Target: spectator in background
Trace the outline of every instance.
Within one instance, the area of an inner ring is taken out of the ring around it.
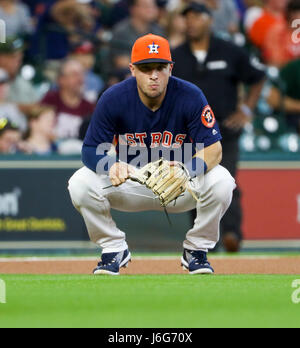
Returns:
[[[28,154],[47,155],[51,154],[56,152],[57,150],[55,143],[55,131],[56,115],[54,109],[51,107],[39,105],[35,105],[28,111],[27,116],[29,124],[29,128],[27,133],[24,138],[24,141],[21,145],[22,151]]]
[[[113,64],[113,68],[121,69],[129,67],[132,46],[136,40],[138,38],[149,33],[164,36],[164,31],[156,22],[158,18],[158,9],[155,0],[129,0],[129,7],[130,17],[117,24],[113,30],[113,37],[111,43],[111,52]]]
[[[262,8],[264,5],[265,0],[235,0],[236,5],[239,10],[241,18],[244,19],[247,9],[252,8],[250,7]]]
[[[40,62],[49,61],[52,65],[49,70],[57,68],[59,63],[55,61],[65,59],[69,53],[72,46],[87,39],[97,39],[97,24],[90,1],[72,0],[46,0],[43,5],[41,2],[37,8],[37,29],[31,43],[30,52],[31,59],[36,60]]]
[[[16,0],[0,0],[0,19],[4,20],[6,25],[6,34],[8,37],[17,36],[24,36],[28,34],[32,34],[34,29],[32,21],[30,15],[29,7],[25,4]]]
[[[65,31],[56,21],[53,17],[51,11],[54,4],[56,0],[50,0],[46,1],[40,1],[37,5],[36,3],[35,11],[36,31],[31,40],[29,50],[30,59],[35,62],[40,63],[46,60],[57,60],[62,59],[66,57],[69,51],[69,45],[67,33]]]
[[[281,67],[293,60],[300,58],[300,43],[298,37],[294,40],[293,33],[297,28],[293,27],[293,22],[300,19],[300,0],[290,0],[287,7],[286,12],[286,21],[281,22],[274,25],[268,32],[262,49],[265,62],[270,65]]]
[[[129,16],[128,1],[129,0],[116,0],[118,1],[110,0],[101,0],[95,2],[95,7],[99,9],[101,12],[102,16],[101,16],[103,23],[106,27],[112,28],[114,26],[118,23],[125,19]]]
[[[16,104],[14,104],[10,102],[8,102],[7,97],[9,93],[9,77],[6,71],[0,68],[0,117],[5,116],[9,121],[17,126],[23,132],[25,132],[27,128],[27,121],[25,116],[21,113]]]
[[[171,49],[174,49],[179,46],[185,41],[186,33],[186,25],[184,16],[182,15],[180,11],[174,11],[167,14],[167,23],[166,27],[167,35],[170,45]]]
[[[94,32],[96,24],[92,9],[90,5],[91,1],[71,0],[59,0],[54,3],[51,12],[52,16],[57,23],[66,31],[68,35],[68,39],[71,44],[74,44],[82,41],[83,38],[90,37]]]
[[[103,92],[114,85],[123,81],[126,79],[132,77],[129,67],[126,68],[120,69],[116,69],[112,71],[108,78],[105,88],[104,88]]]
[[[93,44],[89,41],[84,41],[73,48],[70,58],[79,61],[82,65],[85,71],[84,95],[86,99],[92,103],[96,102],[100,93],[104,88],[104,82],[99,75],[95,74],[93,71],[95,64],[95,49]]]
[[[264,73],[252,64],[248,55],[244,50],[228,41],[221,40],[212,35],[212,26],[213,22],[212,15],[208,8],[204,5],[192,2],[184,11],[186,17],[188,41],[173,51],[173,59],[175,63],[173,71],[174,76],[190,81],[202,89],[207,98],[209,103],[213,110],[220,127],[222,136],[223,156],[222,165],[229,170],[233,177],[236,177],[239,154],[239,138],[245,125],[252,120],[254,110],[261,93],[264,82]],[[242,214],[240,200],[240,192],[237,188],[234,192],[232,204],[221,223],[222,239],[227,251],[238,251],[242,237]],[[243,100],[239,100],[239,88],[242,83],[250,89]]]
[[[19,142],[20,142],[21,138],[21,133],[16,125],[15,125],[5,118],[0,118],[0,154],[13,154],[17,151]]]
[[[213,29],[216,34],[220,34],[222,35],[226,34],[231,35],[235,34],[239,32],[239,19],[238,10],[234,0],[204,0],[204,2],[207,6],[212,12],[214,20]]]
[[[299,59],[290,63],[281,70],[280,74],[280,78],[283,85],[282,91],[276,87],[272,87],[268,100],[269,104],[276,110],[280,110],[283,108],[286,114],[287,124],[295,131],[300,135],[300,59]]]
[[[4,69],[8,73],[9,77],[9,91],[8,100],[9,102],[17,104],[22,113],[26,113],[28,106],[37,102],[41,98],[41,94],[38,90],[34,88],[30,81],[26,80],[21,76],[20,71],[23,61],[23,55],[24,43],[22,39],[16,38],[7,38],[6,43],[0,44],[0,68]]]
[[[79,129],[84,119],[89,117],[93,113],[95,105],[87,101],[83,96],[84,80],[84,70],[81,64],[75,60],[67,59],[61,66],[59,71],[57,83],[59,89],[49,91],[43,99],[42,104],[54,107],[57,115],[56,135],[60,139],[77,139],[79,135]]]
[[[23,3],[25,3],[30,11],[31,16],[34,17],[37,13],[38,10],[36,9],[38,8],[42,5],[43,6],[45,6],[45,3],[49,0],[22,0]]]
[[[167,19],[169,12],[167,7],[168,1],[169,0],[155,0],[156,4],[158,8],[158,14],[156,22],[160,27],[166,29],[167,25],[168,17]]]
[[[239,12],[240,17],[243,19],[247,8],[247,0],[246,1],[244,0],[235,0],[235,3],[237,8]]]
[[[108,78],[107,82],[103,90],[98,97],[98,100],[104,92],[109,88],[116,84],[121,82],[128,78],[132,77],[129,67],[128,67],[124,69],[120,69],[112,71]],[[83,122],[80,128],[79,135],[79,139],[84,140],[87,131],[89,126],[90,120],[92,118],[86,118]]]
[[[274,25],[284,22],[284,15],[286,8],[288,0],[265,0],[265,4],[263,8],[256,7],[248,9],[245,20],[245,28],[251,42],[255,45],[261,50],[263,49],[263,46],[266,41],[266,38],[269,31]]]

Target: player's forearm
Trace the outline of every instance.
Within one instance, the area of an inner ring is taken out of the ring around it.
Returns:
[[[221,163],[222,159],[222,147],[221,142],[218,142],[204,149],[204,159],[207,165],[207,171],[209,171]]]
[[[252,110],[254,110],[257,104],[262,92],[264,86],[265,80],[264,78],[263,80],[258,83],[255,84],[250,87],[248,95],[244,103],[245,104]]]
[[[300,113],[300,101],[289,97],[285,97],[283,101],[284,108],[286,112],[293,113]]]
[[[274,88],[272,88],[270,94],[268,98],[268,103],[275,109],[280,109],[282,106],[286,112],[293,113],[300,113],[300,100],[298,100],[288,97],[283,97],[278,89]]]
[[[195,157],[202,159],[205,163],[207,167],[205,172],[208,172],[221,163],[222,159],[222,146],[220,142],[217,142],[203,149],[196,153]]]

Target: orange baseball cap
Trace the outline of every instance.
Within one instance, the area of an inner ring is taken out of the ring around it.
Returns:
[[[166,39],[160,36],[150,34],[146,35],[137,39],[132,49],[131,62],[135,65],[149,63],[164,63],[175,64],[172,60],[169,43]]]

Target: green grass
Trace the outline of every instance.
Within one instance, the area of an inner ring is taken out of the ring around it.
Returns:
[[[155,327],[177,328],[224,327],[300,327],[300,305],[292,304],[291,295],[294,290],[291,286],[293,280],[300,276],[280,276],[248,275],[226,276],[206,276],[202,277],[185,275],[163,276],[138,276],[102,277],[63,275],[54,276],[38,275],[0,275],[6,283],[7,289],[7,304],[0,304],[0,327],[97,327],[126,328]]]

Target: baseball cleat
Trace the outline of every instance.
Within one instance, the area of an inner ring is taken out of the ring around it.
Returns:
[[[106,253],[102,254],[101,261],[99,262],[97,267],[93,272],[94,275],[117,275],[121,274],[119,272],[120,268],[127,268],[128,264],[131,260],[131,255],[128,249],[126,250],[121,252],[113,253]]]
[[[182,265],[184,270],[188,270],[190,274],[213,274],[214,270],[211,266],[207,259],[207,253],[203,251],[196,251],[184,249],[184,253],[182,259],[181,258]]]

